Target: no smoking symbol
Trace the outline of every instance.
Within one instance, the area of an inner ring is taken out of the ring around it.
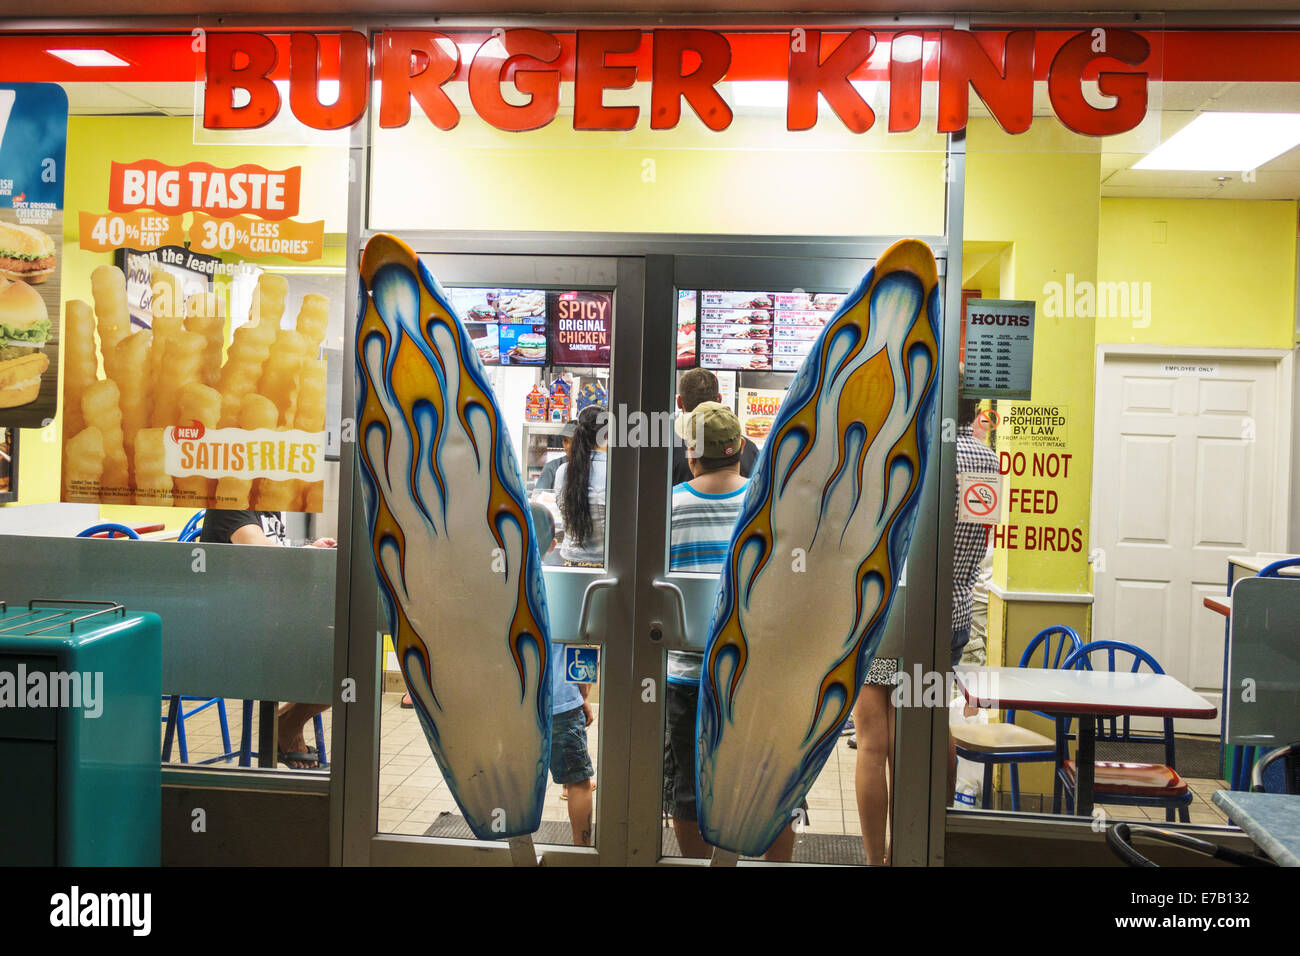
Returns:
[[[986,516],[992,513],[997,505],[997,490],[991,485],[984,482],[978,482],[970,485],[965,493],[965,506],[970,513],[978,517]]]

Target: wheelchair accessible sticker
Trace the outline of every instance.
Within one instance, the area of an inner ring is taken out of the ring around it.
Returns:
[[[565,681],[569,683],[580,684],[589,684],[597,682],[599,671],[599,648],[565,645],[564,650]]]

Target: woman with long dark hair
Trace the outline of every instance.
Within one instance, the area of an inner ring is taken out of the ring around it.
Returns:
[[[604,406],[588,406],[578,415],[576,429],[571,441],[566,462],[556,471],[557,501],[564,525],[564,537],[560,546],[560,556],[567,564],[603,566],[604,560],[607,463],[605,438],[608,413]]]

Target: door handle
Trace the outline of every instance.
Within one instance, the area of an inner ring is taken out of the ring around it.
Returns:
[[[587,630],[591,598],[598,591],[618,586],[618,579],[614,577],[593,579],[585,588],[581,604],[577,631],[579,640],[588,639]]]
[[[672,603],[675,613],[680,640],[685,644],[687,637],[687,631],[685,615],[685,603],[684,596],[679,586],[671,582],[656,578],[652,583],[653,587],[673,599]]]

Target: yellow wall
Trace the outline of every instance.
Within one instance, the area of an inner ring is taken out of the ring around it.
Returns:
[[[1097,342],[1222,347],[1291,348],[1294,342],[1295,314],[1297,202],[1293,201],[1178,200],[1174,199],[1102,199],[1099,238],[1098,279],[1111,282],[1149,283],[1152,305],[1149,325],[1142,327],[1142,318],[1097,316]]]
[[[1077,280],[1096,280],[1101,157],[1095,152],[1064,152],[1077,138],[1041,117],[1026,135],[1013,137],[1003,134],[992,121],[975,121],[969,129],[965,217],[965,237],[972,242],[1012,243],[1000,260],[1000,295],[1005,298],[1036,300],[1038,307],[1035,333],[1032,402],[1068,405],[1069,478],[1012,477],[1014,487],[1054,489],[1061,498],[1057,515],[1010,515],[1015,524],[1080,529],[1084,544],[1081,551],[996,550],[993,579],[1002,589],[1083,593],[1088,590],[1087,545],[1092,456],[1093,328],[1090,320],[1048,318],[1043,307],[1049,284],[1073,273]]]
[[[79,247],[79,211],[107,214],[110,162],[149,158],[175,165],[202,160],[223,168],[252,162],[274,170],[301,164],[303,171],[300,211],[296,220],[325,220],[326,249],[320,265],[343,266],[347,260],[342,238],[346,234],[347,150],[327,147],[283,147],[193,146],[193,120],[188,117],[132,117],[72,117],[69,122],[61,283],[62,302],[78,299],[91,302],[89,275],[96,266],[111,262],[113,256],[82,251]],[[20,436],[19,505],[57,502],[60,494],[61,417],[59,413],[51,430],[24,429]],[[189,508],[153,508],[105,505],[99,509],[102,519],[136,524],[159,523],[179,529],[192,513]],[[290,261],[269,257],[257,262],[270,268]],[[59,364],[62,372],[63,354],[60,349]]]
[[[767,116],[738,115],[724,135],[713,133],[689,116],[673,131],[655,131],[643,125],[629,132],[576,132],[561,122],[530,133],[504,133],[469,115],[451,132],[441,132],[426,122],[414,122],[398,130],[377,131],[373,156],[371,226],[386,229],[460,229],[814,235],[939,235],[944,230],[944,139],[932,134],[888,135],[878,129],[858,137],[829,122],[805,133],[787,133],[782,112]]]

